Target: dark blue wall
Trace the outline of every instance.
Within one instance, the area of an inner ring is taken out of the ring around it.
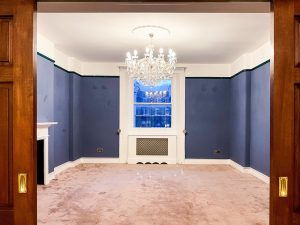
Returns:
[[[85,78],[82,78],[81,95],[81,106],[82,110],[81,112],[82,130],[81,137],[84,144],[82,147],[84,157],[119,157],[119,137],[117,133],[119,126],[119,77],[89,77]],[[97,153],[96,148],[102,148],[105,150],[101,153]]]
[[[186,122],[185,120],[187,133],[185,143],[185,154],[186,158],[204,158],[208,159],[215,158],[229,158],[229,153],[230,133],[228,130],[230,123],[229,119],[230,113],[230,79],[198,78],[186,78]],[[213,150],[220,150],[221,154],[215,154]]]
[[[53,171],[55,167],[71,160],[75,160],[81,157],[119,157],[119,137],[116,132],[119,127],[119,77],[82,77],[72,72],[69,72],[55,65],[53,61],[38,53],[37,62],[37,114],[38,122],[58,122],[58,124],[51,127],[49,131],[49,172]],[[104,148],[104,153],[96,153],[96,148]]]
[[[234,161],[243,166],[253,168],[267,175],[270,173],[270,63],[268,62],[250,71],[245,71],[232,78],[231,89],[231,136],[230,158]]]
[[[249,167],[249,146],[250,142],[249,131],[249,123],[250,103],[250,99],[249,97],[251,73],[250,71],[244,71],[239,74],[231,79],[230,78],[231,84],[230,92],[231,98],[231,102],[227,103],[231,105],[231,110],[230,117],[231,125],[230,130],[227,131],[231,133],[230,146],[230,158],[234,161],[245,167]]]
[[[37,94],[37,122],[53,122],[54,120],[54,64],[53,62],[38,55],[37,60],[37,85],[38,89]],[[49,172],[53,172],[54,168],[54,128],[52,125],[49,130],[49,144],[48,148],[49,168]]]
[[[270,64],[266,64],[252,71],[251,76],[251,102],[250,100],[251,108],[251,116],[250,127],[251,131],[250,136],[250,166],[255,169],[267,175],[271,174],[270,173]]]
[[[44,122],[53,121],[54,115],[54,106],[53,108],[54,101],[53,97],[54,97],[53,93],[54,89],[53,85],[54,85],[54,63],[42,57],[38,56],[37,59],[37,75],[38,73],[37,80],[38,91],[37,94],[37,105],[38,111],[37,118],[38,122]]]
[[[70,122],[69,120],[70,126],[70,138],[70,149],[73,151],[70,151],[70,160],[75,160],[81,157],[82,155],[82,140],[83,139],[79,138],[81,134],[81,126],[82,122],[81,115],[81,111],[82,107],[81,102],[81,77],[73,73],[72,74],[70,78],[70,90],[70,111],[69,109],[70,117],[69,115]]]
[[[54,140],[55,163],[55,167],[60,165],[70,160],[69,154],[70,150],[69,145],[70,138],[72,138],[70,135],[70,126],[69,119],[70,115],[69,113],[70,107],[69,109],[70,97],[70,77],[71,77],[69,73],[55,66],[54,71],[54,121],[59,123],[54,126]]]
[[[253,69],[244,71],[229,79],[219,78],[214,79],[202,78],[186,78],[186,128],[188,132],[186,139],[186,158],[200,158],[204,159],[219,158],[228,158],[245,167],[251,167],[269,176],[270,158],[270,63],[267,62]],[[222,154],[218,155],[212,153],[216,149],[222,150]]]

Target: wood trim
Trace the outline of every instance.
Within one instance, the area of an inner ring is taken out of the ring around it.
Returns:
[[[196,1],[192,2],[178,1],[109,1],[38,1],[38,12],[60,12],[64,13],[69,12],[102,12],[106,13],[111,12],[136,12],[171,13],[169,12],[176,13],[266,13],[270,12],[270,1],[213,1],[209,2],[205,1]]]
[[[294,205],[294,209],[296,212],[300,212],[300,85],[299,83],[295,85],[295,141],[294,143],[295,147],[294,160],[293,164],[295,181],[293,183],[294,200],[293,205]]]
[[[0,37],[1,48],[0,61],[0,66],[7,65],[11,65],[12,63],[12,23],[13,17],[11,16],[0,16],[0,32],[1,30]],[[7,25],[6,31],[4,30]]]
[[[4,4],[9,2],[12,8],[13,22],[12,30],[13,36],[12,40],[13,42],[12,58],[13,62],[12,69],[13,97],[13,188],[14,196],[13,194],[14,203],[13,207],[14,213],[14,225],[37,225],[37,196],[36,173],[36,94],[35,63],[36,59],[35,44],[35,37],[36,33],[35,26],[35,16],[36,4],[35,0],[4,0]],[[28,180],[27,184],[28,192],[25,194],[18,194],[18,173],[28,173]]]
[[[300,67],[300,16],[296,16],[295,19],[295,23],[294,21],[295,27],[295,65],[296,67]]]
[[[12,209],[13,203],[13,184],[12,180],[13,166],[12,156],[13,148],[12,144],[13,132],[12,107],[13,103],[12,88],[12,83],[0,83],[0,91],[2,92],[1,105],[1,109],[2,113],[0,113],[1,117],[0,124],[1,131],[0,129],[2,139],[0,144],[0,148],[2,161],[0,166],[1,168],[1,189],[2,187],[0,198],[2,200],[2,204],[0,201],[0,207],[7,209]]]
[[[270,208],[270,225],[292,225],[291,204],[292,195],[290,195],[286,198],[280,198],[278,194],[279,186],[279,176],[286,176],[292,178],[292,161],[293,146],[294,100],[294,79],[293,74],[295,62],[294,57],[294,0],[274,0],[274,72],[271,85],[271,173]]]
[[[113,2],[137,2],[141,3],[154,2],[164,3],[173,2],[190,2],[194,3],[195,2],[207,2],[218,3],[227,2],[225,3],[234,2],[271,2],[271,0],[195,0],[191,1],[177,0],[163,0],[165,1],[157,0],[117,0]],[[79,0],[37,0],[37,2],[109,2],[106,0],[85,0],[87,1]]]

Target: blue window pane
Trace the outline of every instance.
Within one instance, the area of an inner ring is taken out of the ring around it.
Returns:
[[[151,86],[144,86],[140,81],[134,81],[134,121],[135,127],[142,127],[167,128],[171,127],[172,108],[171,103],[171,80],[165,80],[167,81],[162,81],[159,85],[150,87]]]
[[[161,82],[159,85],[155,86],[145,86],[139,81],[135,80],[134,83],[134,102],[139,103],[171,103],[171,80],[166,80]]]
[[[170,104],[135,104],[135,110],[134,108],[135,114],[135,127],[161,127],[170,128],[171,126],[171,119],[172,113]]]

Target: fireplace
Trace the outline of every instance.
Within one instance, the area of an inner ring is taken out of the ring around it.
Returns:
[[[57,122],[47,122],[43,123],[37,123],[37,184],[47,184],[50,182],[51,178],[49,174],[48,159],[48,147],[49,131],[49,127],[53,125],[57,124]]]
[[[37,140],[37,184],[43,185],[44,183],[45,185],[44,168],[44,140]]]

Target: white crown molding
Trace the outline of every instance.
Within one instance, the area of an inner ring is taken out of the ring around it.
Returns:
[[[53,60],[55,59],[55,54],[54,52],[55,48],[54,43],[53,43],[48,39],[46,38],[42,35],[38,33],[37,34],[37,51],[43,54]]]
[[[267,62],[265,61],[270,60],[273,55],[273,50],[272,46],[270,42],[268,42],[263,45],[257,49],[252,52],[243,54],[238,58],[231,64],[230,72],[230,76],[232,76],[238,73],[243,70],[249,69],[253,69],[254,68],[262,63]]]
[[[270,59],[273,54],[273,50],[270,41],[252,52],[246,53],[242,55],[233,62],[226,64],[179,64],[176,66],[186,68],[185,75],[187,77],[230,77],[243,70],[247,69],[251,69],[264,62]],[[75,72],[83,76],[115,76],[119,75],[119,68],[125,66],[124,62],[113,62],[109,63],[105,62],[83,62],[75,58],[64,53],[56,48],[54,43],[42,35],[38,33],[37,36],[37,51],[50,58],[55,61],[55,64],[69,71]]]
[[[93,76],[98,75],[111,76],[115,76],[119,74],[119,67],[121,66],[125,66],[125,64],[120,62],[121,63],[110,63],[92,62],[83,62],[82,64],[82,68],[83,72],[82,75],[85,76]]]
[[[229,77],[231,76],[230,72],[231,68],[231,65],[229,64],[179,64],[176,66],[181,66],[186,67],[186,77]]]
[[[73,57],[71,57],[59,50],[55,48],[54,49],[54,54],[55,58],[53,59],[55,62],[55,64],[67,70],[68,71],[77,72],[75,73],[81,74],[85,71],[82,70],[82,62]],[[40,53],[44,54],[43,52]]]

